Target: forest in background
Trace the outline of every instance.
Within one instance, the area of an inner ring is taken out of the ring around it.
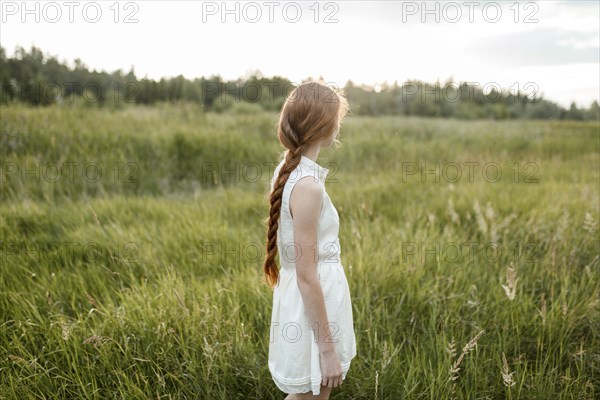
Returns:
[[[204,76],[190,80],[181,75],[157,80],[136,77],[133,66],[128,73],[118,70],[111,72],[92,70],[78,57],[71,66],[66,63],[34,46],[28,51],[20,46],[16,48],[14,57],[8,57],[4,48],[0,46],[0,102],[4,104],[19,102],[40,106],[80,102],[93,106],[113,108],[121,108],[129,103],[152,104],[159,102],[190,102],[200,104],[205,111],[223,112],[239,106],[270,111],[279,111],[287,95],[294,87],[295,83],[282,76],[265,77],[258,71],[236,80],[225,80],[219,75]],[[573,102],[568,109],[542,97],[535,82],[522,83],[521,87],[501,88],[496,83],[454,82],[451,77],[444,82],[429,83],[418,80],[411,80],[398,84],[385,82],[377,87],[356,84],[349,80],[343,86],[332,82],[327,83],[344,90],[351,105],[351,112],[356,115],[396,115],[452,118],[463,119],[539,119],[600,120],[600,111],[598,101],[594,101],[588,108],[579,108]]]

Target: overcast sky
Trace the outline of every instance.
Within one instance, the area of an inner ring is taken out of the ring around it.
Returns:
[[[424,5],[430,13],[424,14],[423,2],[371,1],[301,2],[227,2],[227,9],[234,11],[226,15],[222,2],[180,1],[120,1],[116,8],[113,1],[76,1],[74,6],[65,5],[66,1],[27,1],[26,6],[32,13],[25,13],[20,1],[0,1],[1,21],[0,42],[10,56],[18,45],[28,48],[34,45],[68,63],[79,57],[89,67],[112,72],[117,69],[128,71],[133,64],[137,76],[155,78],[182,75],[189,78],[218,74],[227,79],[235,79],[257,69],[265,76],[282,75],[297,83],[305,78],[322,76],[325,80],[343,86],[347,80],[370,84],[418,79],[428,81],[476,82],[482,86],[498,83],[502,87],[537,93],[564,106],[573,101],[586,107],[599,98],[600,84],[599,1],[522,1],[486,1],[428,2]]]

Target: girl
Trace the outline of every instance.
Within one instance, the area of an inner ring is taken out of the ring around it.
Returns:
[[[332,389],[342,384],[356,351],[351,300],[348,284],[340,257],[339,216],[325,189],[324,182],[329,170],[316,163],[320,147],[330,147],[335,141],[342,121],[348,110],[348,103],[341,91],[337,92],[321,83],[313,81],[301,84],[292,91],[283,105],[278,124],[278,140],[286,149],[271,181],[269,216],[267,220],[267,247],[264,269],[266,281],[274,289],[269,348],[269,369],[276,386],[288,395],[285,399],[328,399]],[[278,253],[281,265],[280,271],[274,259]]]

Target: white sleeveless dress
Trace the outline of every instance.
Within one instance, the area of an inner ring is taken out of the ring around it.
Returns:
[[[296,252],[293,235],[293,225],[289,207],[290,194],[295,184],[302,178],[309,176],[324,185],[329,170],[307,157],[301,155],[301,161],[297,167],[290,175],[284,187],[278,233],[278,247],[280,271],[279,281],[273,292],[273,303],[270,333],[268,364],[273,379],[278,388],[285,393],[304,393],[312,391],[314,395],[319,394],[322,380],[318,345],[316,341],[316,335],[325,335],[324,328],[311,329],[298,286],[294,260]],[[341,251],[339,237],[339,215],[329,196],[325,190],[318,225],[318,255],[317,270],[324,295],[331,336],[327,340],[333,342],[345,379],[352,360],[357,353],[350,293],[348,283],[340,257]],[[271,189],[283,163],[283,159],[276,168],[271,181]]]

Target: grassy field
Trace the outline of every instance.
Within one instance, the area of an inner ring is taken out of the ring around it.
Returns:
[[[104,110],[82,107],[38,109],[15,105],[2,108],[0,132],[2,163],[1,199],[0,366],[0,399],[283,399],[270,377],[267,360],[272,292],[262,281],[268,183],[280,150],[275,134],[276,116],[241,104],[228,114],[206,114],[189,104]],[[349,115],[341,131],[342,148],[322,150],[318,162],[331,170],[326,187],[339,213],[342,256],[352,295],[358,351],[343,387],[332,392],[334,399],[596,399],[600,393],[600,303],[599,248],[600,136],[598,123],[551,121],[470,121],[392,117],[370,118]]]

